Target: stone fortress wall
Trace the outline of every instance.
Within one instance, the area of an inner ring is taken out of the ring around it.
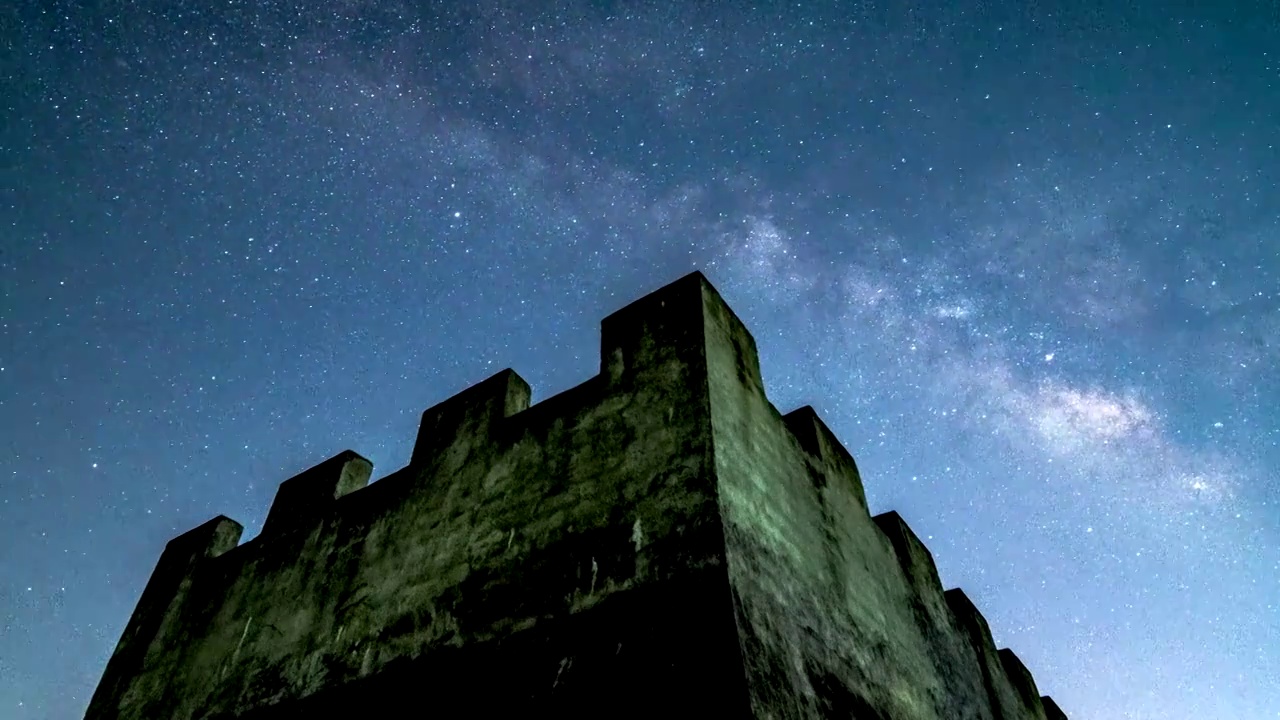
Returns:
[[[809,406],[781,415],[765,396],[754,339],[704,276],[695,272],[627,306],[602,321],[600,374],[532,406],[529,385],[507,369],[425,411],[409,465],[371,484],[372,463],[348,450],[282,483],[259,536],[240,544],[241,525],[220,516],[172,540],[164,550],[87,710],[90,719],[340,717],[395,705],[414,717],[536,712],[568,716],[710,716],[714,717],[1047,720],[1066,718],[1010,649],[996,649],[984,618],[960,589],[943,590],[930,552],[895,512],[870,516],[856,462]]]

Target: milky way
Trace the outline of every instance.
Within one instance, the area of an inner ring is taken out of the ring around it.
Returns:
[[[381,476],[407,462],[420,411],[504,367],[514,367],[543,399],[596,373],[599,318],[693,269],[703,269],[756,335],[769,395],[782,411],[812,403],[859,460],[874,513],[896,508],[931,546],[946,586],[960,586],[1071,717],[1250,720],[1280,715],[1280,259],[1280,19],[1267,4],[980,4],[726,3],[332,3],[20,2],[0,11],[4,120],[0,125],[0,438],[0,717],[78,718],[167,539],[221,512],[258,532],[278,482],[348,446],[373,459]]]

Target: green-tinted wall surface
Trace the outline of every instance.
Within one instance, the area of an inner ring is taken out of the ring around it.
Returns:
[[[581,716],[831,717],[925,719],[1064,718],[1011,651],[995,649],[984,619],[959,590],[943,592],[930,553],[895,513],[870,517],[854,460],[810,408],[781,415],[765,397],[753,338],[702,275],[694,273],[628,306],[602,321],[601,372],[581,385],[531,407],[529,386],[506,370],[425,411],[410,465],[370,485],[371,463],[349,450],[282,484],[259,537],[239,545],[240,525],[220,517],[168,543],[91,701],[87,718],[284,718],[375,713],[397,717],[444,717],[523,713]]]

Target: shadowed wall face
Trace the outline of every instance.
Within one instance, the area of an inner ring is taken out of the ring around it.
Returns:
[[[765,396],[753,339],[705,278],[696,273],[653,293],[603,320],[600,375],[531,407],[529,385],[506,370],[425,411],[410,465],[372,484],[370,462],[348,450],[283,483],[260,537],[237,547],[239,526],[223,517],[174,540],[164,554],[90,705],[89,718],[276,718],[363,711],[373,699],[450,715],[534,712],[574,716],[707,714],[730,717],[1045,718],[1034,684],[1013,653],[997,654],[983,619],[957,590],[944,594],[928,551],[895,514],[871,519],[854,460],[809,407],[781,417]]]
[[[708,360],[715,464],[730,574],[754,713],[762,717],[864,717],[908,720],[970,718],[1045,718],[1033,682],[1018,691],[1002,667],[984,620],[970,605],[957,611],[947,603],[929,552],[895,513],[873,519],[868,512],[862,482],[852,457],[809,407],[781,416],[764,394],[754,341],[742,323],[708,286],[706,303]]]

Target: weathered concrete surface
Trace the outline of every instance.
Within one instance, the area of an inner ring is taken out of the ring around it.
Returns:
[[[170,542],[92,698],[87,718],[274,718],[360,713],[392,703],[421,715],[456,716],[516,712],[568,716],[658,716],[1044,719],[1064,718],[1011,651],[996,652],[984,619],[959,591],[943,592],[930,553],[895,513],[870,517],[854,460],[809,407],[781,416],[764,395],[754,340],[703,276],[694,273],[613,314],[602,323],[601,374],[531,408],[529,386],[506,370],[426,411],[409,466],[372,484],[370,462],[349,450],[282,484],[260,536],[237,547],[240,525],[221,517]]]

